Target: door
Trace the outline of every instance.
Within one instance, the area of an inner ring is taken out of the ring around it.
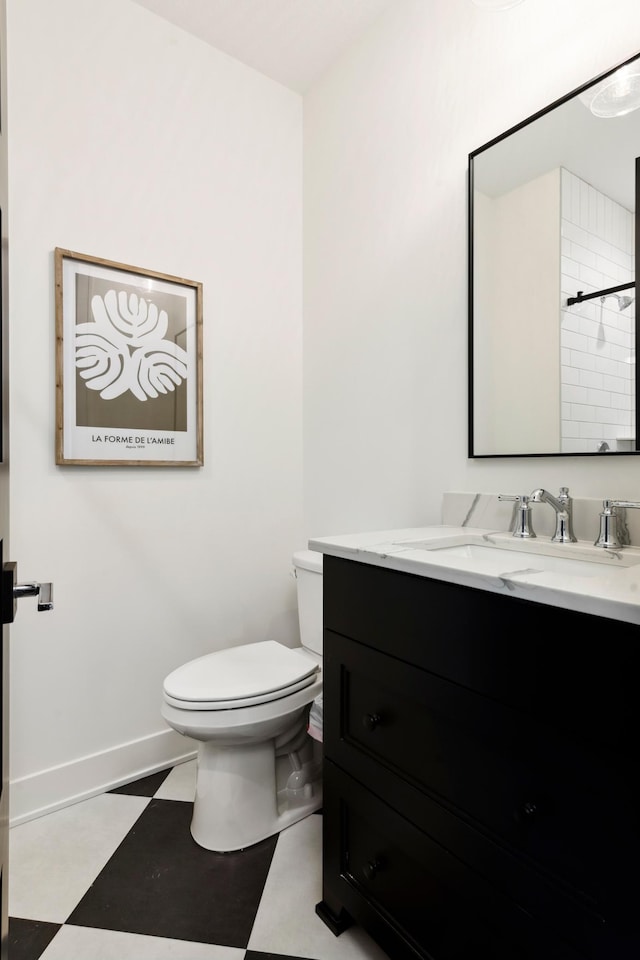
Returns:
[[[8,224],[7,209],[8,180],[7,176],[6,89],[6,9],[5,0],[0,0],[0,228],[1,234],[0,263],[0,410],[0,572],[7,557],[9,517],[8,407],[8,322],[7,303],[8,299],[7,228]],[[0,626],[2,630],[2,643],[0,649],[0,749],[2,777],[0,788],[0,864],[1,930],[0,960],[7,960],[8,954],[8,776],[8,644],[9,626]]]
[[[17,600],[23,597],[37,597],[37,611],[53,610],[52,583],[25,582],[17,584],[17,564],[8,560],[9,544],[9,351],[7,202],[8,198],[7,102],[6,91],[7,83],[6,0],[0,0],[0,281],[0,628],[2,632],[0,647],[0,936],[0,960],[8,960],[9,803],[9,625],[15,616]]]

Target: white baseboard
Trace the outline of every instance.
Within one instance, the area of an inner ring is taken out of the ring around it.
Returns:
[[[14,780],[10,781],[10,826],[14,826],[107,791],[131,781],[193,758],[197,752],[196,742],[171,730],[166,730]]]

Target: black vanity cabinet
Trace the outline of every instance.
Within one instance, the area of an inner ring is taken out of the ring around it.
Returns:
[[[316,911],[336,934],[354,921],[364,926],[392,959],[466,960],[483,956],[496,960],[639,960],[640,924],[636,919],[640,882],[640,791],[635,787],[639,732],[640,632],[639,626],[325,555],[323,574],[324,610],[324,739],[323,898]]]

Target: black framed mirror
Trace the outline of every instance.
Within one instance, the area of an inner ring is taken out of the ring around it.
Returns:
[[[640,452],[636,429],[639,419],[635,350],[637,338],[635,261],[640,242],[635,216],[640,150],[640,53],[613,68],[469,154],[469,458],[483,457],[624,455]]]

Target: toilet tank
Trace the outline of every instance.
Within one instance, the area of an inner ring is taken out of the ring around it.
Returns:
[[[294,552],[293,562],[297,586],[298,611],[301,641],[303,647],[321,656],[323,647],[323,620],[322,585],[323,555],[317,552],[308,550]]]

